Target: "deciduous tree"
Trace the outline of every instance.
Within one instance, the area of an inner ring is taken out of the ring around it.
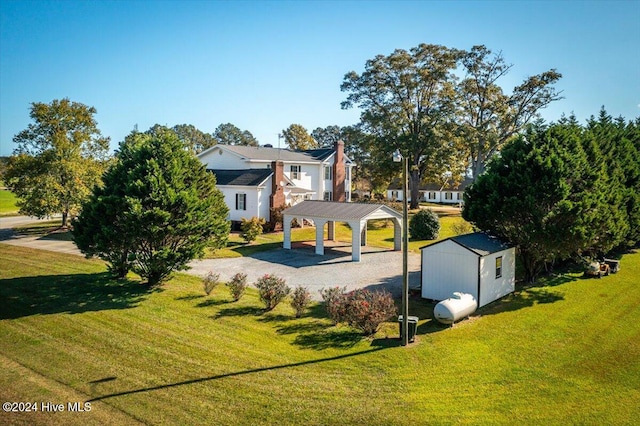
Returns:
[[[217,142],[217,143],[231,145],[258,146],[259,144],[256,138],[247,130],[243,131],[231,123],[225,123],[218,126],[213,133],[213,136]]]
[[[560,93],[552,86],[563,76],[554,69],[530,77],[514,89],[510,95],[504,93],[499,83],[500,79],[510,72],[512,65],[506,63],[500,51],[495,54],[483,45],[479,45],[464,53],[461,60],[467,75],[456,88],[460,97],[459,111],[461,127],[461,135],[471,159],[471,166],[474,178],[483,173],[487,161],[500,150],[508,140],[539,116],[539,110],[544,108],[552,102],[561,99]]]
[[[314,149],[319,147],[318,143],[308,132],[306,128],[299,124],[291,124],[288,128],[282,131],[282,135],[284,136],[285,142],[288,145],[289,149],[302,150]]]
[[[18,146],[10,159],[5,175],[5,183],[18,198],[17,204],[21,213],[41,218],[57,213],[62,213],[62,226],[66,226],[68,218],[76,214],[81,204],[89,195],[94,186],[99,185],[108,155],[109,139],[101,135],[94,117],[97,109],[66,99],[55,100],[48,104],[35,102],[31,104],[30,116],[33,121],[27,128],[16,135],[13,140]]]
[[[397,148],[408,159],[410,170],[411,207],[415,208],[418,204],[420,182],[439,176],[448,171],[457,177],[466,167],[465,155],[454,132],[455,128],[456,98],[454,70],[461,55],[460,51],[438,45],[422,44],[408,51],[399,49],[387,56],[379,55],[365,63],[365,70],[361,75],[353,71],[344,76],[341,90],[348,93],[347,100],[341,104],[344,109],[356,106],[362,110],[360,118],[363,131],[373,135],[371,143],[372,152],[376,157],[375,164],[382,170],[393,171],[399,168],[392,163],[392,154]]]

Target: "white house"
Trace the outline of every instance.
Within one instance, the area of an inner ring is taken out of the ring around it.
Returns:
[[[459,204],[463,202],[463,196],[465,189],[474,181],[470,178],[464,178],[461,182],[457,183],[452,180],[447,181],[445,184],[433,183],[429,183],[419,186],[419,201],[449,204]],[[387,190],[387,199],[390,201],[402,201],[404,198],[401,181],[396,180],[390,184]],[[408,196],[410,201],[411,194]]]
[[[514,291],[515,287],[515,248],[506,245],[497,239],[481,232],[478,232],[449,238],[421,248],[422,266],[422,298],[441,301],[449,298],[455,292],[472,294],[478,302],[479,308]]]
[[[290,205],[294,205],[304,200],[351,201],[351,180],[353,163],[344,153],[344,144],[339,140],[334,147],[302,151],[276,148],[268,146],[255,147],[226,145],[218,144],[198,154],[198,158],[217,177],[217,186],[223,193],[230,211],[229,219],[235,222],[255,216],[270,221],[270,209]]]

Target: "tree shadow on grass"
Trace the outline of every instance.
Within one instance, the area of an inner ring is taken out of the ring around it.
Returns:
[[[125,309],[137,306],[149,293],[162,290],[156,288],[151,288],[136,281],[115,279],[107,272],[92,274],[82,274],[50,275],[4,279],[0,280],[0,319],[13,319],[27,316],[66,313],[72,314],[93,311],[116,309]]]
[[[347,349],[351,348],[361,341],[364,337],[361,333],[352,329],[344,328],[329,327],[315,332],[306,333],[297,335],[294,340],[294,344],[306,348],[320,351],[331,348],[343,349]]]
[[[233,307],[222,309],[215,315],[210,317],[213,319],[218,319],[223,317],[240,316],[258,316],[264,314],[264,309],[259,307],[251,306],[246,306],[242,307]]]

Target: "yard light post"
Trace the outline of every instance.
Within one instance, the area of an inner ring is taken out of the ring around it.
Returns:
[[[407,346],[408,342],[408,304],[409,300],[408,281],[408,211],[407,198],[408,184],[407,180],[408,170],[408,161],[407,157],[402,155],[398,149],[393,154],[393,162],[403,162],[403,170],[402,174],[403,188],[403,213],[402,236],[403,274],[402,297],[402,331],[401,336],[402,346]]]

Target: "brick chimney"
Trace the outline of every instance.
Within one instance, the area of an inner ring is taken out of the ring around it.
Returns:
[[[335,155],[333,169],[333,201],[337,201],[342,202],[346,201],[345,186],[345,179],[344,150],[344,143],[342,140],[338,140],[334,145]]]
[[[278,160],[271,163],[271,168],[273,172],[272,179],[272,192],[270,198],[270,208],[277,208],[285,205],[285,201],[284,190],[281,184],[284,180],[284,163],[282,160]]]

